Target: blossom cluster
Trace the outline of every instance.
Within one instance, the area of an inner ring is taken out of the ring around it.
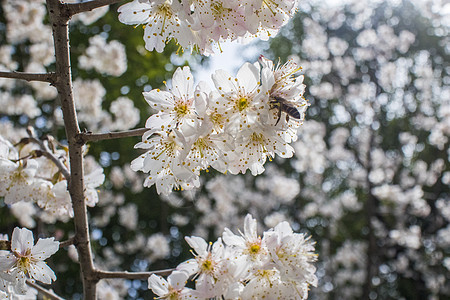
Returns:
[[[12,295],[23,295],[27,294],[29,290],[26,285],[26,281],[28,277],[32,279],[40,281],[46,284],[51,284],[52,280],[56,280],[55,273],[44,261],[59,250],[59,242],[54,240],[54,238],[49,238],[39,239],[34,246],[33,232],[25,228],[20,228],[16,227],[13,232],[11,242],[11,251],[5,250],[0,250],[0,299],[8,299]]]
[[[244,225],[244,232],[237,235],[227,228],[219,239],[214,243],[208,243],[200,237],[186,237],[186,241],[192,247],[195,258],[191,259],[180,264],[172,274],[166,279],[154,274],[149,279],[149,288],[162,299],[264,299],[307,299],[309,285],[317,286],[317,280],[313,263],[317,257],[314,253],[314,243],[303,234],[294,233],[288,222],[282,222],[265,232],[262,238],[257,233],[257,221],[247,214]],[[185,287],[187,281],[192,275],[195,280],[195,290]]]
[[[65,167],[69,165],[67,149],[63,147],[59,148],[50,138],[41,142],[47,150],[43,150],[42,146],[28,138],[23,138],[15,147],[7,140],[0,136],[0,197],[3,197],[5,204],[11,207],[12,211],[17,211],[20,221],[28,227],[34,227],[35,223],[31,215],[36,214],[35,204],[43,210],[39,216],[41,220],[47,223],[53,223],[58,220],[66,221],[73,216],[72,202],[67,187],[67,179],[59,167],[42,152],[47,151]],[[98,194],[96,188],[103,183],[104,179],[103,169],[97,164],[86,160],[85,168],[86,204],[93,207],[98,201]]]
[[[222,173],[230,172],[231,174],[244,173],[249,169],[254,176],[264,172],[264,165],[267,159],[271,160],[276,154],[282,158],[292,157],[294,150],[289,144],[297,139],[297,130],[303,119],[308,103],[302,96],[304,91],[303,76],[294,76],[301,68],[292,61],[276,66],[269,60],[261,56],[258,63],[245,63],[234,78],[223,70],[218,70],[211,76],[216,89],[212,89],[203,81],[194,86],[194,79],[188,67],[178,68],[173,75],[172,87],[165,91],[158,89],[143,93],[148,104],[159,112],[149,117],[146,123],[147,132],[143,135],[142,141],[134,147],[145,149],[145,153],[132,161],[131,168],[136,171],[142,171],[149,174],[144,183],[147,188],[155,184],[158,193],[169,194],[173,188],[191,189],[199,186],[199,172],[211,167]]]
[[[122,23],[130,25],[144,25],[144,34],[145,48],[152,51],[162,52],[166,44],[173,38],[183,49],[189,48],[197,50],[201,53],[206,55],[214,53],[212,46],[213,42],[233,41],[239,39],[244,40],[254,37],[259,37],[267,40],[270,36],[275,36],[281,27],[294,15],[297,5],[297,0],[277,0],[265,1],[261,0],[241,1],[205,0],[197,1],[181,0],[135,0],[119,7],[119,19]]]
[[[79,67],[88,70],[94,68],[97,72],[114,76],[120,76],[127,70],[127,59],[124,45],[116,40],[111,41],[108,43],[103,35],[97,35],[89,38],[89,47],[85,50],[85,54],[79,57]]]

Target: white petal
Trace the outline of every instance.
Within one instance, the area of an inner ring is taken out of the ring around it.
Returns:
[[[168,294],[168,282],[163,278],[157,275],[153,274],[149,277],[148,282],[148,288],[151,289],[156,294],[161,297],[167,294]]]
[[[16,227],[13,232],[12,236],[11,245],[11,250],[15,252],[23,254],[27,249],[31,249],[32,248],[34,243],[33,234],[31,231],[25,228],[19,229],[21,228]]]
[[[52,269],[44,262],[43,261],[39,261],[29,266],[28,271],[31,277],[42,282],[47,284],[51,284],[52,280],[54,281],[56,280],[56,276]]]
[[[167,278],[168,282],[174,289],[179,290],[183,289],[189,276],[188,276],[186,272],[176,271],[175,271]]]
[[[44,260],[46,259],[55,253],[59,250],[59,243],[58,241],[54,241],[54,237],[50,238],[39,239],[35,246],[32,248],[31,252],[33,259]]]
[[[202,256],[207,254],[208,243],[202,238],[200,237],[193,236],[191,237],[185,237],[185,239],[189,245],[193,248],[198,255]]]

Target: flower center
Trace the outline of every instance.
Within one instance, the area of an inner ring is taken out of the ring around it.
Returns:
[[[252,244],[249,249],[250,253],[253,254],[257,254],[260,250],[260,245],[256,244]]]
[[[19,269],[20,269],[25,273],[27,273],[27,268],[30,264],[30,257],[26,256],[22,256],[18,261],[18,265]]]
[[[237,102],[237,108],[240,112],[247,108],[249,105],[249,100],[245,97],[241,97]]]
[[[187,114],[189,110],[186,104],[186,103],[183,102],[174,107],[174,110],[178,118],[182,117],[186,115],[188,115]]]
[[[211,260],[207,259],[208,260],[203,261],[201,265],[201,268],[203,272],[210,272],[213,268],[213,264]]]

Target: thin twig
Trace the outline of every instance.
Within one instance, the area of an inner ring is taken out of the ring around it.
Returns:
[[[60,249],[64,247],[69,246],[74,244],[74,237],[72,237],[68,239],[64,241],[62,241],[60,242],[59,247]]]
[[[20,79],[28,81],[35,81],[48,82],[52,84],[54,84],[56,80],[56,74],[54,73],[38,73],[16,72],[17,71],[10,72],[0,71],[0,77],[7,78],[16,79]]]
[[[141,136],[150,129],[146,128],[138,128],[140,129],[127,130],[129,131],[113,132],[96,134],[88,132],[83,132],[78,134],[78,138],[80,143],[93,142],[104,140],[117,139],[126,137]]]
[[[97,271],[97,275],[99,279],[123,278],[124,279],[135,279],[146,280],[153,274],[155,274],[165,276],[169,275],[175,270],[173,269],[165,269],[167,270],[163,270],[144,272],[123,272],[101,271]]]
[[[55,156],[44,142],[36,138],[30,136],[29,140],[39,145],[42,151],[41,152],[43,156],[44,156],[53,162],[61,172],[68,182],[69,182],[70,178],[70,173],[66,167],[59,158]]]
[[[104,6],[120,2],[121,0],[93,0],[91,1],[84,2],[78,3],[65,3],[66,8],[69,14],[69,16],[72,16],[76,14],[88,11]]]
[[[44,296],[45,299],[56,300],[63,300],[65,299],[48,290],[35,283],[30,280],[27,280],[26,283],[29,286],[35,289]]]

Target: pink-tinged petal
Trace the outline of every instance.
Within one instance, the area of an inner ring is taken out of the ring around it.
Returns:
[[[193,237],[185,237],[185,239],[189,245],[193,248],[196,253],[201,256],[206,255],[207,253],[208,244],[203,238],[199,237],[191,236]]]
[[[52,280],[54,281],[56,280],[56,276],[54,272],[46,263],[42,261],[39,261],[30,265],[28,268],[29,275],[33,278],[46,284],[51,284]]]
[[[14,252],[21,253],[19,254],[24,254],[27,250],[32,248],[34,243],[33,234],[31,231],[25,228],[19,229],[21,228],[16,227],[13,232],[11,242],[11,250]]]
[[[186,272],[177,271],[173,271],[171,275],[169,275],[167,279],[169,284],[173,288],[177,290],[179,290],[183,289],[189,276],[188,276]]]
[[[59,242],[54,240],[53,236],[52,238],[39,239],[35,246],[31,249],[31,254],[34,259],[40,260],[44,260],[46,259],[55,253],[59,250]]]
[[[148,282],[148,289],[150,289],[156,294],[159,296],[163,296],[167,294],[168,292],[169,285],[167,281],[163,278],[157,275],[153,274],[149,277]]]

